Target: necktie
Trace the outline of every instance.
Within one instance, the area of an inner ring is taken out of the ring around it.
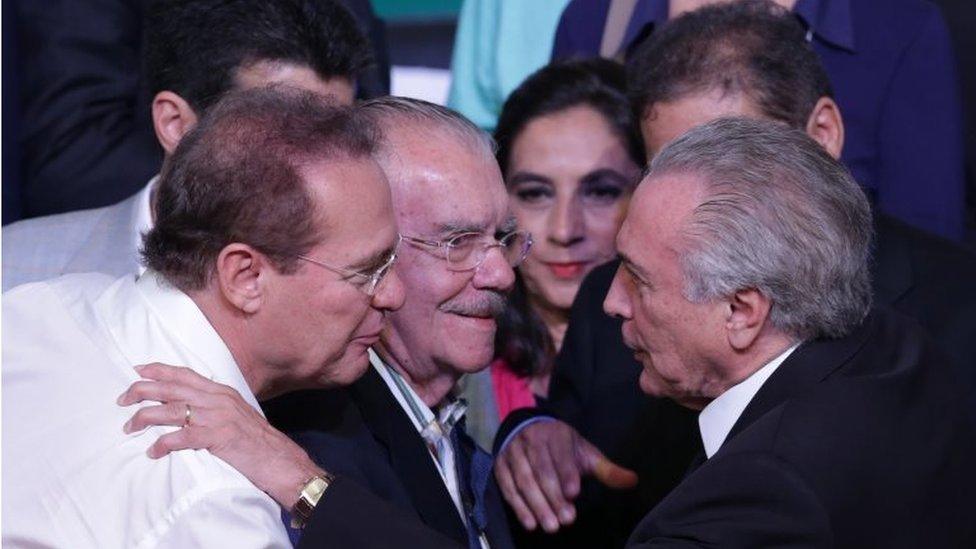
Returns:
[[[455,455],[455,462],[462,503],[467,519],[467,529],[469,544],[469,549],[482,549],[481,539],[485,534],[488,518],[485,497],[493,463],[490,455],[478,447],[464,430],[462,418],[457,427],[451,431],[450,439]]]

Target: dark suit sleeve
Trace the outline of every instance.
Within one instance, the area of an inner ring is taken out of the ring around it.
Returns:
[[[36,216],[115,203],[137,192],[159,168],[163,154],[152,132],[148,94],[142,86],[140,64],[143,3],[137,0],[62,0],[35,2],[25,0],[16,3],[22,72],[21,78],[24,212],[25,216]]]
[[[898,67],[892,78],[879,117],[878,137],[879,172],[878,203],[880,210],[900,218],[913,225],[957,241],[963,234],[964,172],[963,122],[953,51],[945,24],[937,8],[930,6],[926,17],[918,22],[918,33],[902,54]]]
[[[712,459],[690,476],[641,521],[626,545],[633,548],[684,547],[833,547],[833,542],[828,515],[807,483],[786,463],[766,453],[739,453]]]
[[[337,478],[330,486],[319,502],[301,537],[298,548],[321,549],[334,547],[359,548],[420,547],[435,549],[456,549],[460,546],[449,539],[427,528],[416,519],[409,516],[349,480]]]

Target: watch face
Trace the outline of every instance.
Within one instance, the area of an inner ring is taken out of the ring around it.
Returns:
[[[312,514],[316,505],[325,491],[329,486],[333,479],[331,475],[315,477],[308,481],[302,489],[300,496],[294,507],[292,514],[291,525],[294,528],[303,528],[305,524]]]

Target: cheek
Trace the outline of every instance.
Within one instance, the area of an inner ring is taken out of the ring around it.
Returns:
[[[329,312],[320,316],[320,321],[322,325],[322,329],[316,331],[314,337],[319,339],[324,343],[332,345],[340,341],[342,346],[354,335],[358,327],[362,324],[370,309],[364,298],[357,295],[337,297],[333,295],[329,297],[321,298],[318,305],[320,311],[324,310]],[[307,298],[300,301],[306,309],[312,309],[311,304]],[[302,329],[301,325],[295,329]]]
[[[515,197],[510,195],[511,210],[516,219],[516,222],[519,229],[532,233],[537,243],[543,240],[546,233],[547,222],[548,218],[548,208],[542,206],[530,207],[522,203]]]
[[[593,206],[586,211],[586,237],[596,247],[602,250],[606,250],[610,253],[615,253],[615,239],[622,223],[626,210],[627,200],[620,200],[616,204],[603,206]]]
[[[492,360],[494,352],[494,339],[496,328],[494,321],[468,318],[438,312],[430,333],[434,339],[431,348],[433,354],[455,368],[465,372],[473,372],[481,370]]]

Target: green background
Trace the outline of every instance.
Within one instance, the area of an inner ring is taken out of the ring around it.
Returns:
[[[456,18],[463,0],[372,0],[373,7],[378,16],[387,20],[408,19],[414,20],[425,19]]]

